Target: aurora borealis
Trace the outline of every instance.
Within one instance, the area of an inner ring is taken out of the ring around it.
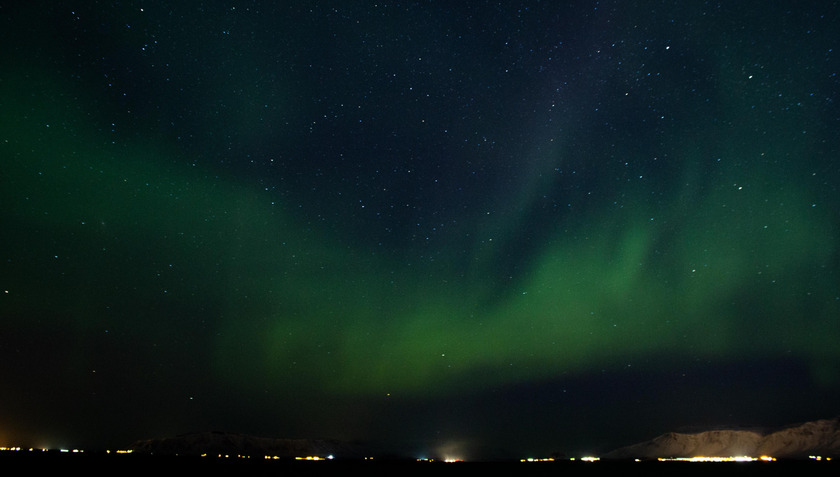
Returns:
[[[776,425],[837,415],[840,392],[840,139],[838,6],[835,2],[437,2],[125,2],[33,2],[1,9],[0,96],[0,246],[0,441],[105,446],[186,432],[218,429],[268,436],[376,440],[406,452],[445,446],[524,453],[620,446],[686,425]]]

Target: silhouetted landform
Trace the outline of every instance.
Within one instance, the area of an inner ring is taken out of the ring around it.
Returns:
[[[830,457],[840,456],[840,418],[813,421],[787,427],[773,431],[741,430],[727,430],[719,429],[693,433],[667,433],[648,441],[621,448],[606,454],[603,458],[614,459],[653,459],[661,457],[738,456],[757,456],[765,455],[777,458],[800,459],[815,455]]]
[[[831,419],[812,421],[771,431],[735,429],[718,429],[688,433],[670,432],[648,441],[620,448],[601,456],[607,460],[708,457],[747,456],[759,457],[763,455],[786,459],[804,459],[816,455],[835,458],[840,457],[840,417]],[[212,431],[135,442],[129,448],[134,454],[166,456],[245,456],[255,458],[269,457],[287,459],[310,456],[326,457],[332,455],[342,459],[364,457],[372,449],[363,449],[356,445],[337,440],[272,438],[258,437],[236,433]]]
[[[206,455],[213,456],[222,455],[235,456],[291,458],[310,456],[318,456],[325,457],[329,455],[355,456],[360,454],[356,446],[336,440],[272,438],[258,437],[235,433],[215,431],[187,434],[171,437],[146,440],[136,442],[129,447],[136,454],[175,456],[195,456]]]

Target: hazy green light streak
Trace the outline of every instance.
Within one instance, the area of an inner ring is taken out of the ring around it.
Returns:
[[[692,201],[611,211],[587,218],[575,230],[546,241],[520,285],[521,290],[485,306],[495,289],[479,278],[464,279],[456,268],[443,264],[407,266],[393,257],[383,258],[355,250],[354,244],[315,234],[283,213],[270,195],[229,178],[208,178],[188,167],[163,167],[159,157],[175,153],[142,142],[113,148],[93,126],[82,122],[69,105],[59,102],[34,107],[13,100],[14,87],[4,93],[5,125],[19,135],[4,142],[5,221],[24,232],[9,243],[28,247],[29,256],[42,256],[38,264],[11,265],[10,308],[18,312],[56,311],[85,334],[125,319],[120,327],[150,340],[209,326],[213,356],[209,365],[225,379],[245,388],[324,389],[350,394],[445,393],[464,386],[548,378],[603,366],[617,366],[653,355],[690,359],[725,359],[743,355],[791,353],[812,361],[817,376],[830,380],[839,354],[835,349],[837,305],[832,283],[807,278],[835,260],[837,232],[827,212],[813,206],[807,191],[763,176],[759,166],[739,171],[753,180],[746,188],[715,178],[704,194],[689,190]],[[492,268],[497,256],[486,247],[472,257],[478,270]],[[122,301],[134,304],[117,317],[102,312],[102,304]],[[766,313],[747,317],[744,307],[761,301]],[[192,322],[166,315],[176,309],[189,309]],[[46,85],[42,97],[62,98],[60,89]],[[31,233],[42,235],[42,241],[28,241]]]

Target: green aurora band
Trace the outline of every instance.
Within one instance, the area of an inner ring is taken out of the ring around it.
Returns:
[[[399,254],[375,253],[348,238],[302,222],[268,192],[231,177],[213,176],[168,159],[182,153],[149,140],[112,144],[81,99],[42,76],[3,82],[3,170],[4,248],[17,251],[2,265],[5,291],[3,314],[21,328],[56,329],[74,337],[67,361],[89,365],[96,361],[99,337],[105,328],[130,357],[150,367],[168,365],[216,375],[240,389],[325,390],[335,395],[445,394],[477,385],[499,385],[631,364],[660,367],[663,360],[724,362],[746,356],[793,355],[809,363],[816,380],[836,385],[840,355],[836,320],[840,313],[837,296],[837,216],[807,167],[808,144],[778,137],[759,147],[732,146],[718,162],[694,171],[687,169],[666,196],[653,198],[618,181],[614,194],[597,213],[581,213],[547,231],[502,293],[493,267],[522,239],[517,214],[526,209],[544,180],[527,185],[507,213],[473,219],[464,226],[470,233],[437,249],[436,259],[414,263]],[[681,150],[687,164],[716,161],[684,144]],[[184,346],[207,348],[212,360],[182,356]],[[801,177],[791,178],[784,164],[799,164]],[[537,164],[551,164],[554,158],[536,158]]]

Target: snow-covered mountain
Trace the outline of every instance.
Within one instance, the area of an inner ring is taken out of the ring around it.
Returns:
[[[604,458],[621,459],[637,458],[650,459],[661,457],[686,457],[709,456],[725,457],[734,456],[757,456],[765,455],[781,458],[804,458],[810,455],[840,456],[840,418],[808,422],[768,432],[741,430],[713,430],[695,433],[682,433],[670,432],[648,441],[621,448],[606,454]]]

